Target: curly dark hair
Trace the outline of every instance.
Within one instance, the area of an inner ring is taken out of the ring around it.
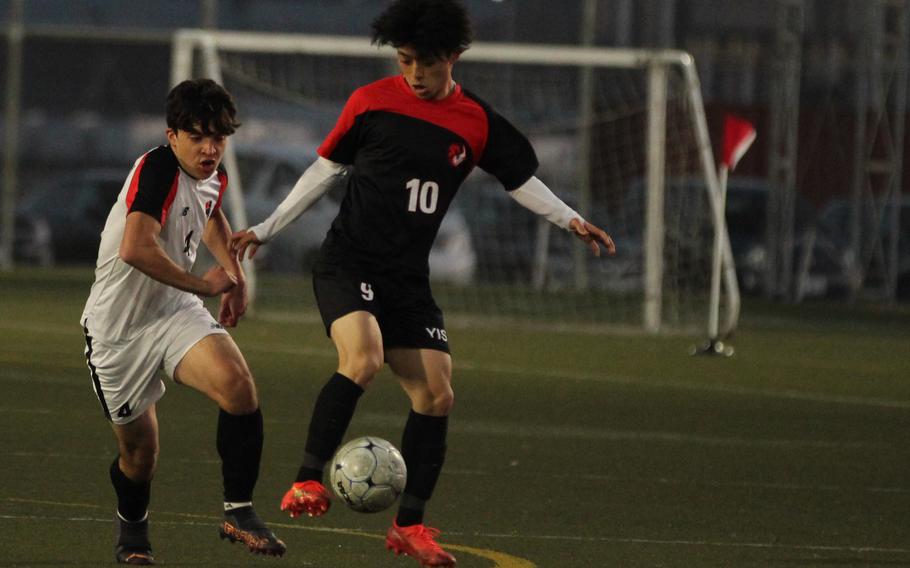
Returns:
[[[236,120],[236,107],[232,97],[222,86],[210,79],[184,80],[172,89],[168,95],[166,103],[166,122],[168,127],[175,130],[194,131],[199,128],[203,135],[218,134],[227,136],[233,134],[240,125]]]
[[[372,22],[372,42],[380,46],[387,44],[397,48],[406,45],[413,46],[419,57],[439,58],[463,52],[469,47],[473,36],[470,19],[466,8],[457,0],[397,0]]]

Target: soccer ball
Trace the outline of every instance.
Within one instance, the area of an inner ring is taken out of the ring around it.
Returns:
[[[380,438],[369,436],[354,439],[343,445],[335,454],[329,466],[330,481],[334,493],[352,509],[359,512],[378,512],[386,509],[393,504],[405,487],[406,479],[406,465],[400,452],[389,442]]]

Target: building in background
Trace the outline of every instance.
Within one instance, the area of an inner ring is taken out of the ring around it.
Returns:
[[[827,209],[843,209],[845,202],[869,214],[854,213],[848,256],[835,261],[855,292],[876,278],[891,279],[890,269],[899,271],[896,292],[907,295],[904,255],[910,257],[910,235],[899,229],[878,238],[875,222],[892,220],[895,207],[877,203],[876,196],[894,189],[906,195],[910,184],[901,166],[910,158],[902,137],[906,121],[899,89],[891,94],[879,92],[906,78],[906,14],[909,9],[905,0],[573,0],[556,3],[545,0],[466,0],[475,20],[477,41],[687,49],[695,56],[714,140],[724,112],[737,112],[757,125],[760,140],[739,166],[737,174],[767,181],[773,192],[781,159],[769,136],[781,124],[780,111],[775,111],[775,88],[781,83],[780,59],[781,5],[799,5],[797,98],[788,104],[798,106],[798,120],[793,124],[796,154],[788,163],[794,192],[814,207],[814,215],[800,215],[793,233],[825,239]],[[384,4],[376,0],[160,0],[155,2],[99,0],[0,0],[0,62],[9,61],[11,18],[21,6],[24,26],[16,189],[20,203],[42,177],[79,168],[126,168],[131,157],[161,140],[160,105],[169,83],[172,32],[182,26],[269,32],[367,35],[370,21]],[[270,131],[282,144],[309,150],[318,134],[287,129]],[[878,56],[869,46],[885,35],[899,42],[884,46],[897,66],[868,76]],[[798,271],[803,243],[791,243],[795,255],[782,271]],[[778,295],[792,299],[797,286],[790,281]],[[889,10],[881,27],[872,20],[876,10]],[[0,71],[0,92],[8,93],[9,77]],[[883,182],[876,167],[899,179]],[[893,260],[892,243],[901,243]],[[889,132],[876,131],[884,120]]]

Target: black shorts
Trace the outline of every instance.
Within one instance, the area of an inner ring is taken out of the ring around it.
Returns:
[[[313,282],[317,304],[328,336],[333,322],[343,316],[356,311],[367,311],[376,318],[383,338],[383,349],[398,348],[427,348],[450,353],[442,312],[433,299],[427,277],[380,274],[366,269],[358,269],[320,262],[314,267]]]

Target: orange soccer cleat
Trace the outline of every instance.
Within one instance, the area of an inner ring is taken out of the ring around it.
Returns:
[[[330,507],[331,503],[329,492],[323,484],[317,481],[294,482],[281,501],[280,510],[288,512],[291,518],[295,518],[304,513],[312,517],[320,516],[326,513]]]
[[[388,530],[386,538],[386,548],[393,551],[397,554],[403,553],[417,560],[421,567],[456,567],[456,558],[442,549],[434,540],[440,533],[438,529],[427,527],[423,524],[401,527],[393,521],[393,526]]]

